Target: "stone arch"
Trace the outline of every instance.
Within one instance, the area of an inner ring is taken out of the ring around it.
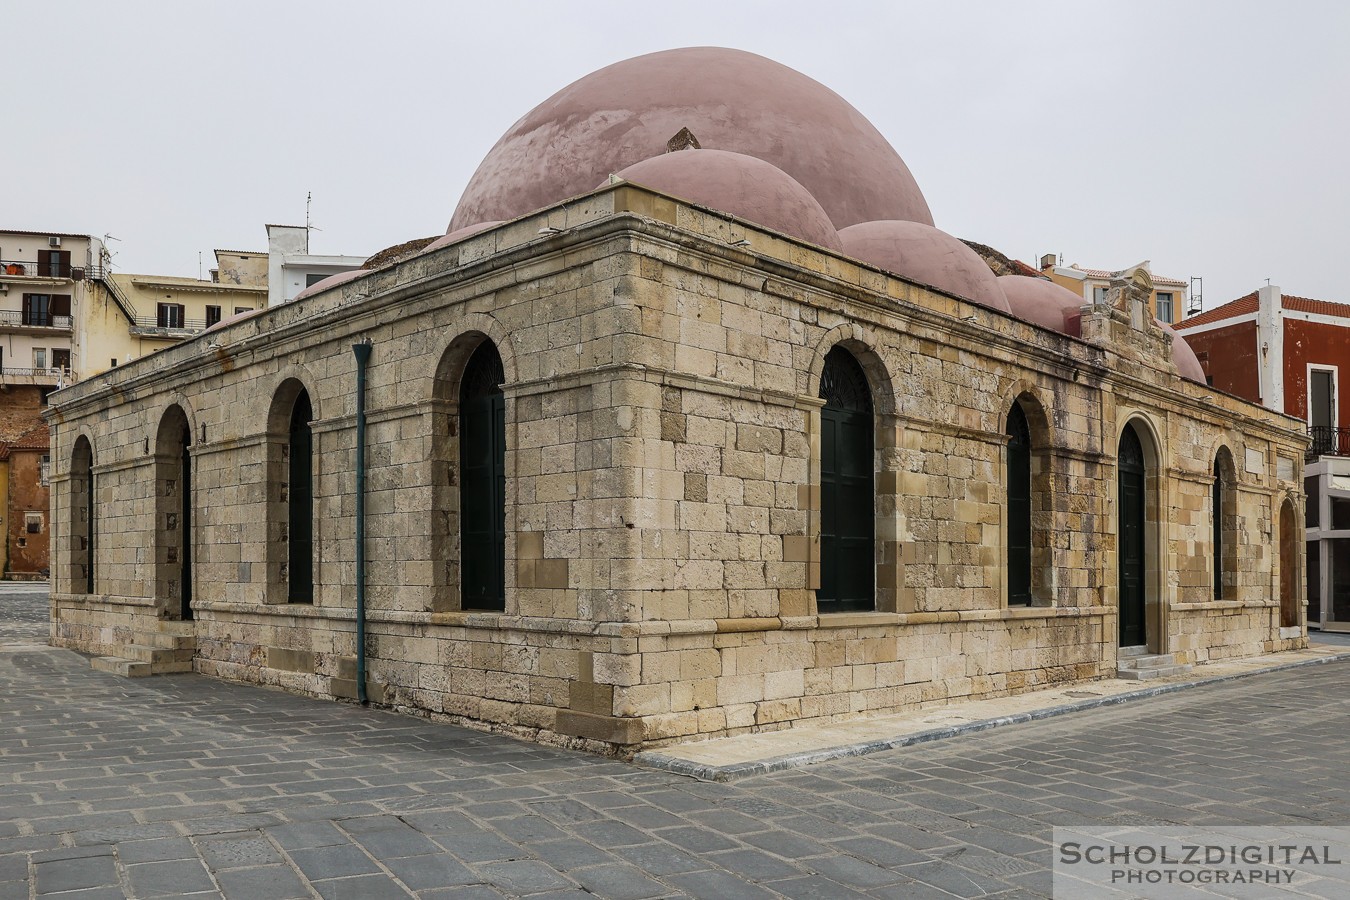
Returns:
[[[1124,410],[1119,419],[1115,445],[1117,477],[1115,481],[1116,593],[1117,631],[1121,646],[1144,646],[1152,653],[1160,653],[1167,642],[1163,567],[1165,556],[1165,474],[1163,445],[1156,425],[1150,416],[1140,410]],[[1132,436],[1137,442],[1142,471],[1132,472],[1122,457]]]
[[[193,615],[191,603],[194,543],[192,473],[190,449],[193,435],[193,422],[185,408],[177,403],[169,403],[160,416],[153,444],[153,464],[155,480],[155,516],[154,535],[155,557],[155,603],[158,614],[169,619],[191,619]]]
[[[1281,505],[1279,520],[1280,609],[1279,622],[1280,628],[1299,628],[1302,624],[1300,578],[1303,566],[1300,551],[1305,545],[1299,527],[1299,517],[1293,499],[1286,495]]]
[[[432,489],[432,589],[430,597],[431,612],[462,610],[462,542],[461,411],[460,396],[464,373],[474,354],[487,342],[494,347],[501,362],[505,384],[510,385],[517,377],[515,359],[504,329],[489,315],[466,316],[465,328],[446,343],[434,371],[428,414],[432,417],[430,474]],[[513,445],[514,401],[505,397],[504,414],[507,446]],[[508,501],[505,512],[511,519],[511,505]],[[512,491],[511,479],[507,478],[506,491]],[[508,520],[506,531],[508,537],[512,532]]]
[[[317,459],[309,424],[318,418],[316,401],[306,382],[289,373],[274,386],[264,425],[262,494],[265,511],[266,533],[264,601],[270,603],[313,603],[317,581],[314,550]],[[297,421],[297,413],[306,421]],[[297,447],[297,439],[304,445]]]
[[[263,422],[264,432],[284,431],[288,426],[289,404],[293,402],[298,390],[303,389],[308,393],[315,422],[326,415],[333,416],[336,411],[328,409],[331,398],[320,397],[313,388],[320,383],[308,366],[293,361],[275,373],[260,381],[258,397],[271,397],[268,402],[266,417]],[[280,420],[274,419],[277,415],[281,416]]]
[[[65,539],[67,588],[70,593],[90,595],[95,593],[96,515],[97,509],[93,442],[82,428],[73,442],[68,469],[70,476],[63,489],[69,493],[70,527]]]
[[[1212,599],[1217,601],[1235,598],[1237,591],[1238,566],[1239,516],[1236,492],[1238,483],[1238,477],[1232,453],[1227,445],[1220,443],[1213,456],[1212,479],[1209,508],[1211,539],[1211,577]]]
[[[817,342],[803,393],[813,396],[817,396],[828,353],[837,346],[842,347],[853,355],[867,376],[871,394],[874,414],[879,417],[891,417],[897,413],[897,401],[890,368],[873,342],[869,340],[863,327],[854,322],[844,322],[832,328]]]

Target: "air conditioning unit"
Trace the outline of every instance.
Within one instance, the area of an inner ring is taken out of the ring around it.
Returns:
[[[53,248],[57,248],[61,246],[61,238],[54,236],[49,238],[49,246]]]
[[[72,267],[70,270],[70,277],[76,281],[82,281],[85,277],[85,269],[81,267]]]

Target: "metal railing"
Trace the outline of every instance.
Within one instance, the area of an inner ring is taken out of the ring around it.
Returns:
[[[0,371],[4,378],[33,378],[58,380],[62,379],[67,384],[73,381],[71,370],[57,367],[27,368],[6,366]]]
[[[135,316],[134,327],[138,332],[153,331],[170,333],[179,332],[199,332],[208,326],[205,320],[189,319],[173,322],[169,319],[161,320],[156,316]]]
[[[1350,428],[1327,426],[1309,426],[1309,434],[1312,439],[1312,444],[1306,454],[1306,460],[1311,461],[1321,456],[1350,456]]]
[[[33,311],[7,310],[0,310],[0,326],[18,326],[51,328],[69,331],[72,327],[72,317],[68,315],[55,315]]]
[[[82,265],[52,263],[44,264],[31,260],[0,260],[0,277],[52,278],[80,280],[102,278],[104,274],[102,265]]]

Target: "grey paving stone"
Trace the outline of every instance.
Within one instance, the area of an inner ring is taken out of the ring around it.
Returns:
[[[117,858],[124,865],[155,861],[197,859],[198,855],[197,850],[190,841],[184,838],[168,838],[152,840],[121,842],[116,845]]]
[[[614,852],[616,857],[620,857],[647,873],[656,877],[667,875],[698,871],[710,868],[710,864],[704,862],[692,855],[665,844],[653,843],[616,848]]]
[[[445,854],[390,859],[383,863],[400,881],[416,891],[451,886],[474,884],[481,882],[480,876],[462,863]]]
[[[574,883],[563,877],[548,865],[536,860],[514,860],[512,861],[483,863],[475,867],[484,881],[510,894],[525,895],[550,890],[560,890],[574,887]]]
[[[230,869],[216,872],[216,878],[223,893],[229,900],[292,900],[311,897],[308,887],[290,867],[285,865],[265,865],[246,868]]]
[[[116,868],[110,848],[107,854],[80,858],[57,860],[35,863],[35,891],[38,896],[88,888],[118,884]]]
[[[293,863],[310,881],[380,873],[380,868],[355,844],[344,845],[292,850],[287,851]]]
[[[350,838],[330,821],[314,821],[301,823],[280,825],[265,829],[266,835],[283,849],[288,850],[340,845],[349,843]]]
[[[141,897],[176,896],[213,890],[215,886],[203,863],[194,856],[191,860],[182,859],[159,862],[149,862],[125,867],[127,879],[134,894]]]
[[[258,834],[224,837],[217,839],[200,839],[197,845],[201,857],[213,871],[220,871],[234,868],[260,866],[283,862],[282,855],[271,842]]]
[[[758,849],[743,848],[703,855],[703,859],[738,876],[753,881],[762,881],[785,878],[803,874],[809,871],[810,862],[796,864]]]
[[[650,878],[636,866],[617,864],[591,867],[568,872],[569,876],[577,882],[590,893],[608,900],[644,900],[648,898],[664,897],[671,892],[668,887]]]
[[[326,900],[405,900],[413,895],[387,876],[380,874],[373,874],[313,882],[312,887]]]
[[[779,896],[777,893],[742,880],[724,872],[712,871],[706,871],[669,876],[663,879],[690,897],[700,900],[768,900]]]
[[[793,900],[862,900],[869,895],[819,875],[810,875],[787,880],[773,882],[768,885],[771,889]]]

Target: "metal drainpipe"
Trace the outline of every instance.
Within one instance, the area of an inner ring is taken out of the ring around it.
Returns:
[[[365,403],[366,369],[372,350],[371,344],[365,342],[352,345],[357,365],[356,376],[356,518],[355,529],[356,551],[356,653],[357,671],[356,675],[358,699],[362,705],[368,705],[366,684],[365,611],[365,460],[366,428]]]

